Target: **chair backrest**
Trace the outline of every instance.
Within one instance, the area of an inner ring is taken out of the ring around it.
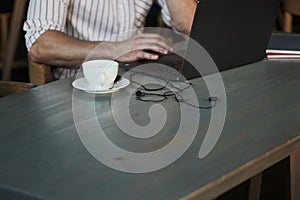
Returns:
[[[45,84],[52,81],[51,66],[44,64],[40,64],[36,63],[31,60],[30,55],[28,55],[28,61],[29,75],[29,79],[32,84],[39,86]]]
[[[279,11],[279,18],[282,25],[283,31],[288,32],[292,32],[293,30],[293,15],[297,15],[300,16],[300,1],[298,0],[283,0],[282,4],[283,12],[281,16]]]
[[[10,19],[12,14],[13,6],[14,1],[10,0],[0,0],[0,38],[0,42],[1,46],[0,47],[1,64],[3,67],[3,61],[6,54],[7,43],[8,37],[8,32]]]
[[[7,48],[8,36],[8,32],[11,15],[11,12],[0,12],[0,50],[1,62],[1,66],[3,66],[3,61],[6,55]]]
[[[283,0],[283,6],[284,10],[292,14],[300,16],[300,1],[298,0]]]
[[[32,61],[29,55],[28,56],[28,61],[29,75],[30,83],[21,82],[7,81],[0,81],[0,97],[2,97],[21,92],[33,88],[33,87],[42,85],[52,81],[51,68],[49,65],[42,64],[38,64]]]
[[[6,30],[8,25],[8,19],[5,15],[1,18],[2,32],[5,36],[1,38],[5,41],[5,45],[3,46],[4,50],[2,54],[3,57],[2,62],[2,80],[10,80],[11,78],[11,73],[12,65],[16,63],[14,61],[19,40],[18,40],[20,35],[23,21],[23,17],[25,16],[25,12],[27,3],[27,0],[0,0],[1,9],[0,9],[2,13],[7,12],[12,13],[11,15],[11,19],[9,25],[9,30]],[[8,37],[6,36],[8,33]]]

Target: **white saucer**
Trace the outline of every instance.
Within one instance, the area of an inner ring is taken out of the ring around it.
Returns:
[[[85,78],[81,78],[77,79],[72,82],[72,86],[77,89],[82,90],[88,93],[97,94],[105,94],[112,93],[121,89],[129,85],[130,81],[127,79],[123,77],[118,81],[118,82],[114,84],[114,85],[111,89],[107,90],[95,90],[95,87],[88,84],[87,80]]]

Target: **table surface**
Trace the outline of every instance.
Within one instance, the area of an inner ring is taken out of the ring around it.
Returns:
[[[71,79],[54,82],[23,93],[0,99],[0,161],[0,185],[51,199],[131,199],[170,199],[203,197],[201,199],[213,198],[263,170],[288,155],[300,146],[300,112],[300,78],[300,61],[279,61],[265,60],[260,62],[229,70],[222,73],[227,95],[227,115],[223,131],[219,140],[211,152],[203,160],[197,157],[210,117],[210,110],[202,110],[198,134],[192,145],[177,161],[165,168],[154,172],[142,174],[133,174],[120,172],[105,166],[91,156],[80,141],[74,123],[72,111],[72,92]],[[135,150],[145,151],[153,145],[164,146],[173,136],[175,125],[171,122],[178,119],[178,109],[173,109],[177,104],[173,101],[164,103],[171,117],[167,124],[166,134],[160,134],[151,141],[147,143],[132,139],[120,134],[115,124],[111,122],[110,95],[98,96],[94,99],[96,111],[99,120],[109,133],[109,138],[115,143],[121,146],[126,145]],[[148,120],[147,111],[149,103],[138,102],[133,99],[132,104],[133,108],[132,117],[140,123]],[[195,90],[200,99],[206,95],[203,79],[199,78],[193,81]],[[82,100],[90,100],[87,94],[82,94]]]

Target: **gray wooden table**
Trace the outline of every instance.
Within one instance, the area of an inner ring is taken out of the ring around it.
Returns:
[[[208,123],[210,110],[201,111],[201,121],[197,137],[191,146],[182,157],[166,168],[151,173],[141,174],[132,174],[120,172],[105,166],[91,156],[81,142],[75,128],[72,111],[72,92],[71,79],[51,83],[20,94],[0,99],[0,188],[10,194],[0,191],[0,195],[11,195],[13,190],[32,195],[37,198],[64,199],[211,199],[216,197],[274,164],[292,154],[291,159],[293,192],[293,199],[299,199],[299,156],[297,152],[300,148],[300,61],[265,61],[222,72],[227,94],[227,115],[224,128],[221,136],[215,147],[208,156],[203,159],[197,157]],[[116,144],[120,146],[125,145],[131,150],[145,151],[152,146],[162,146],[167,144],[177,126],[171,121],[176,121],[178,117],[177,103],[171,100],[164,103],[172,119],[167,124],[166,133],[153,138],[150,142],[146,143],[121,135],[115,124],[111,122],[110,95],[95,97],[95,106],[98,119],[109,133],[109,138]],[[148,120],[146,112],[150,103],[143,103],[132,99],[131,103],[132,111],[132,117],[141,123]],[[200,100],[206,95],[202,79],[192,80]],[[83,93],[81,99],[90,101],[89,95]]]

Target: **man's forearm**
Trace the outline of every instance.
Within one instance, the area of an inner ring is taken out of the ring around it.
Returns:
[[[177,30],[186,34],[189,34],[193,21],[195,11],[197,2],[196,0],[166,0],[167,5],[170,12],[171,18],[171,22],[172,24]]]
[[[30,51],[30,55],[33,61],[38,63],[42,63],[56,66],[71,67],[76,67],[82,63],[85,59],[89,58],[95,58],[96,55],[98,59],[112,59],[111,48],[110,44],[104,42],[100,44],[103,46],[98,46],[101,42],[94,42],[84,41],[77,39],[71,37],[61,32],[55,31],[47,31],[39,37],[32,47]]]
[[[30,53],[31,58],[34,62],[64,67],[77,67],[84,61],[94,59],[104,59],[117,60],[127,62],[135,61],[141,59],[148,59],[155,60],[159,58],[159,54],[166,54],[173,49],[172,48],[167,39],[158,34],[142,33],[123,41],[115,42],[92,42],[80,40],[69,36],[64,33],[56,31],[47,31],[38,38],[31,48]],[[157,53],[144,52],[144,50],[149,50]]]

